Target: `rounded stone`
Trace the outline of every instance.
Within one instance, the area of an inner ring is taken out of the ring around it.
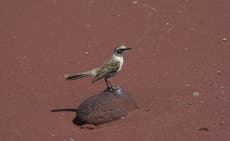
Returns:
[[[120,119],[128,114],[128,112],[133,111],[131,110],[137,109],[137,105],[133,98],[129,95],[123,90],[123,89],[119,88],[115,90],[113,90],[109,89],[102,92],[85,100],[79,107],[77,110],[77,116],[74,121],[77,125],[89,124],[93,124],[96,125],[101,124]]]

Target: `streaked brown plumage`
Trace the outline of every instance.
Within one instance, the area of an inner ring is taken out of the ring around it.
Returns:
[[[108,88],[112,88],[112,84],[110,83],[109,78],[113,76],[118,73],[121,69],[123,65],[123,59],[122,52],[126,50],[130,50],[132,48],[129,48],[123,45],[119,46],[120,47],[115,48],[114,52],[111,58],[107,59],[103,65],[102,66],[89,71],[81,73],[74,73],[65,75],[65,78],[71,80],[73,80],[86,77],[88,76],[92,76],[94,77],[92,81],[92,83],[93,83],[103,78],[105,79],[105,82]]]

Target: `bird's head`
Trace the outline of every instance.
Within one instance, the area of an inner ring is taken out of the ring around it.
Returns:
[[[114,49],[114,54],[119,55],[121,55],[124,51],[132,49],[133,48],[128,48],[128,47],[124,45],[121,45],[117,47]]]

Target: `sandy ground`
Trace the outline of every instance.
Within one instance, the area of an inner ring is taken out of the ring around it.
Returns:
[[[0,103],[0,141],[42,141],[125,141],[129,140],[138,141],[230,141],[230,67],[229,63],[230,57],[230,2],[226,0],[145,0],[135,1],[127,0],[123,1],[113,0],[108,1],[78,0],[61,1],[57,0],[19,1],[0,1],[0,72],[1,76],[0,83],[1,96]],[[82,129],[71,122],[75,116],[75,112],[67,112],[51,113],[50,110],[61,108],[77,108],[85,99],[102,91],[105,86],[103,80],[91,85],[90,78],[83,79],[78,81],[64,81],[64,74],[68,73],[88,70],[103,63],[105,59],[111,55],[114,45],[125,44],[134,49],[124,55],[126,60],[122,72],[112,79],[113,83],[122,86],[131,95],[135,98],[140,108],[124,119],[100,126],[93,130]]]

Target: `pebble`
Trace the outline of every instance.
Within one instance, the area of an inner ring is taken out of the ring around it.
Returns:
[[[91,130],[96,128],[96,126],[92,124],[85,124],[80,127],[83,129],[87,129]]]
[[[132,4],[137,4],[139,2],[137,1],[132,1]]]
[[[222,41],[227,41],[227,38],[223,37],[225,38],[222,38]]]
[[[151,7],[152,11],[156,11],[156,8],[153,7],[152,9]]]
[[[54,137],[56,135],[53,133],[51,133],[51,136]]]
[[[178,13],[181,14],[184,12],[181,10],[179,10]]]
[[[188,84],[185,84],[186,87],[190,87],[192,85]]]
[[[221,70],[217,70],[217,72],[216,72],[219,76],[221,74]]]
[[[198,91],[197,91],[193,93],[193,96],[199,96],[200,95]]]
[[[74,139],[72,138],[70,138],[69,141],[74,141]]]
[[[200,131],[209,131],[209,129],[205,127],[197,129]]]

